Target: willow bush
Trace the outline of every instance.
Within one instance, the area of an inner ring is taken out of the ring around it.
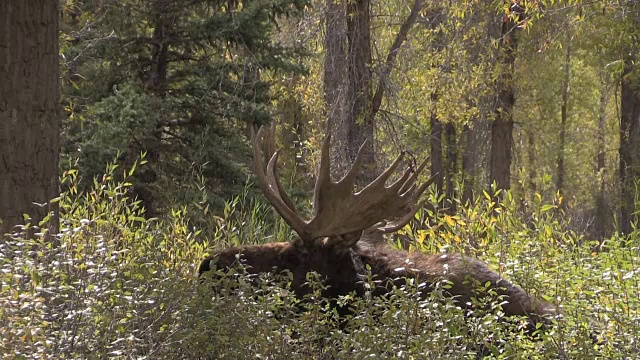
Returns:
[[[560,199],[545,205],[539,197],[525,207],[505,193],[498,208],[493,194],[482,194],[473,204],[459,205],[455,216],[438,210],[418,215],[430,220],[406,227],[399,234],[414,251],[442,252],[455,251],[478,257],[530,292],[558,305],[564,317],[548,328],[526,333],[524,318],[503,318],[500,298],[490,291],[474,300],[473,314],[467,317],[445,293],[449,284],[443,282],[426,289],[427,285],[414,281],[381,297],[347,295],[333,302],[319,296],[324,285],[313,273],[307,278],[313,291],[303,299],[296,299],[290,291],[288,274],[249,276],[244,269],[219,270],[203,279],[197,279],[196,266],[211,248],[247,243],[287,240],[291,233],[264,206],[242,195],[228,202],[224,212],[216,217],[201,210],[209,222],[186,218],[187,209],[175,210],[164,219],[147,219],[139,202],[129,197],[131,185],[128,181],[135,169],[124,171],[111,164],[89,192],[78,192],[78,171],[66,171],[62,180],[65,190],[58,200],[62,215],[60,235],[38,234],[39,224],[28,224],[6,237],[0,246],[1,293],[0,298],[0,353],[7,359],[47,358],[258,359],[415,359],[512,358],[531,359],[564,358],[628,358],[638,356],[640,327],[638,232],[596,243],[567,230]],[[371,289],[376,279],[370,276],[362,281]],[[192,224],[205,224],[206,236]]]

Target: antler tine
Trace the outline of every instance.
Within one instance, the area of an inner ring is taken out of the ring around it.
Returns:
[[[374,225],[375,229],[370,229],[384,233],[392,233],[404,227],[407,223],[413,219],[417,211],[422,207],[422,203],[418,204],[417,205],[417,201],[427,188],[434,182],[436,177],[432,176],[424,183],[419,187],[415,190],[415,184],[412,185],[413,190],[408,190],[407,192],[411,191],[411,200],[412,201],[408,202],[409,206],[409,210],[402,216],[392,221],[388,222],[381,226]],[[414,173],[417,174],[418,172]]]
[[[319,169],[314,189],[313,210],[314,215],[321,211],[321,208],[324,202],[322,198],[323,196],[323,189],[329,187],[331,184],[331,175],[330,152],[331,135],[329,126],[327,123],[325,139],[322,144],[321,151],[321,155]]]
[[[404,157],[404,153],[400,153],[396,158],[392,164],[380,175],[371,183],[364,188],[361,192],[364,192],[369,189],[383,187],[386,182],[395,171]]]
[[[269,161],[267,165],[267,179],[270,183],[271,186],[275,186],[277,190],[277,194],[282,200],[289,209],[295,211],[295,206],[284,190],[277,174],[277,169],[276,165],[279,157],[280,149],[279,151],[274,152],[272,157]]]
[[[314,192],[314,218],[307,222],[298,215],[292,202],[284,190],[277,175],[277,165],[279,150],[275,151],[274,128],[267,129],[261,128],[256,136],[253,128],[252,135],[255,167],[262,190],[269,202],[298,235],[306,242],[325,237],[352,234],[346,238],[351,239],[348,246],[353,245],[360,237],[359,232],[369,230],[387,232],[394,231],[403,226],[413,217],[418,208],[416,202],[433,179],[417,187],[416,183],[418,175],[426,166],[426,161],[421,164],[415,172],[410,168],[405,171],[399,179],[389,186],[384,185],[395,172],[403,159],[403,154],[399,155],[385,171],[361,191],[354,193],[353,187],[362,162],[364,144],[360,149],[352,166],[344,177],[338,182],[331,181],[331,171],[330,148],[331,142],[330,127],[328,122],[326,136],[322,144],[320,164]]]
[[[380,232],[384,234],[392,233],[397,231],[404,227],[408,223],[413,219],[416,213],[422,206],[413,206],[406,214],[399,218],[390,222],[388,222],[383,225],[378,227],[374,226],[374,228],[370,230]]]
[[[279,155],[280,150],[275,150],[275,126],[270,126],[266,128],[261,127],[258,133],[258,141],[261,141],[262,148],[263,164],[267,163],[266,172],[266,178],[270,186],[278,190],[276,193],[290,209],[294,210],[295,208],[283,189],[278,177],[276,165]]]
[[[276,184],[270,184],[276,186],[279,195],[288,208],[295,211],[295,206],[289,197],[281,184],[279,176],[277,174],[277,169],[276,164],[279,157],[279,150],[275,152],[275,126],[271,125],[267,130],[267,134],[263,138],[263,149],[264,161],[267,161],[267,174],[271,174],[266,178]],[[271,154],[273,159],[268,159]]]
[[[430,157],[427,157],[418,167],[412,174],[412,176],[406,181],[404,185],[399,191],[404,194],[405,192],[410,191],[410,188],[414,186],[416,182],[418,176],[424,169],[429,161]]]
[[[417,200],[431,184],[435,181],[436,177],[436,175],[435,175],[433,176],[432,176],[416,190],[413,197]]]
[[[378,220],[384,222],[383,228],[387,228],[391,226],[396,230],[405,225],[413,216],[419,207],[417,203],[422,194],[434,180],[434,176],[423,184],[418,187],[416,184],[417,177],[424,169],[427,163],[426,158],[414,172],[410,167],[406,169],[402,177],[391,185],[382,189],[374,188],[365,196],[374,197],[376,193],[383,193],[386,200],[385,206],[388,210],[384,217]]]
[[[265,140],[264,127],[261,127],[256,135],[255,130],[251,127],[251,134],[253,145],[255,170],[258,177],[261,188],[265,196],[275,209],[290,226],[295,231],[303,238],[307,237],[306,228],[306,223],[296,212],[291,201],[283,190],[281,185],[276,175],[276,167],[279,151],[273,151],[273,130],[266,135],[267,139]],[[264,159],[270,158],[265,172]],[[264,151],[261,151],[261,146]]]
[[[361,146],[358,151],[355,159],[350,169],[339,182],[341,183],[350,184],[350,187],[354,187],[353,186],[362,164],[362,160],[364,149],[368,142],[368,139],[366,139]]]
[[[418,175],[413,173],[411,169],[407,169],[399,179],[389,186],[384,185],[398,167],[403,158],[402,153],[378,178],[357,193],[353,193],[353,180],[359,165],[361,155],[357,157],[353,167],[343,179],[337,183],[319,180],[316,186],[315,216],[309,223],[309,233],[315,238],[361,232],[373,227],[383,221],[382,227],[396,225],[400,222],[408,222],[415,212],[416,202],[429,184],[424,184],[419,187],[415,184]],[[323,149],[323,163],[326,159],[327,149]],[[426,162],[419,166],[418,171],[424,170]],[[326,171],[325,165],[321,163],[321,171]]]
[[[407,187],[407,186],[411,187],[411,186],[415,185],[415,181],[416,177],[415,174],[409,166],[405,171],[401,177],[397,180],[389,187],[389,191],[394,193],[403,194],[406,192],[401,190]]]

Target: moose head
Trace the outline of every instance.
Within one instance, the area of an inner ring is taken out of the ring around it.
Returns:
[[[204,260],[199,267],[199,274],[209,271],[213,262],[219,268],[231,268],[240,260],[251,274],[288,271],[293,275],[292,288],[300,298],[310,291],[305,285],[307,272],[317,272],[328,286],[323,295],[332,299],[352,292],[362,296],[365,290],[361,279],[369,270],[378,284],[373,294],[384,294],[394,285],[399,285],[408,277],[428,284],[443,280],[449,281],[451,285],[447,291],[460,306],[465,307],[475,295],[475,284],[489,284],[504,300],[503,310],[507,316],[516,315],[527,316],[535,323],[556,313],[554,307],[531,296],[519,287],[507,281],[480,261],[457,254],[445,254],[429,255],[418,252],[408,252],[369,242],[366,238],[397,231],[412,219],[419,207],[418,201],[433,179],[418,185],[418,176],[426,165],[426,160],[414,170],[410,166],[391,184],[387,184],[402,162],[402,154],[376,179],[360,191],[354,192],[355,182],[362,160],[360,150],[351,168],[340,181],[332,182],[330,163],[330,135],[328,130],[321,149],[321,158],[314,191],[312,220],[304,220],[297,212],[291,200],[284,191],[277,175],[278,152],[274,143],[274,128],[261,128],[256,135],[252,132],[255,168],[263,194],[286,222],[300,236],[292,241],[236,247],[219,251]]]

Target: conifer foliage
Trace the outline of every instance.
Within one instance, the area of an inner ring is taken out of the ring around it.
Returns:
[[[139,174],[135,192],[145,205],[149,215],[153,215],[170,200],[189,201],[195,185],[204,186],[222,199],[239,192],[246,177],[245,158],[248,154],[242,140],[246,124],[263,124],[269,121],[270,84],[265,73],[299,70],[293,62],[295,50],[273,41],[278,19],[297,15],[306,5],[305,0],[234,1],[106,0],[69,2],[65,10],[64,23],[66,36],[63,49],[68,120],[65,124],[65,153],[70,159],[77,158],[87,180],[102,171],[105,162],[116,159],[125,164],[131,164],[144,152],[149,163]],[[168,194],[165,190],[168,183],[178,191]],[[193,178],[202,178],[202,183],[193,185]]]

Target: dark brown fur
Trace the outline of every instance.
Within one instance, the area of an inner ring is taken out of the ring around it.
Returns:
[[[462,307],[474,297],[474,285],[490,282],[491,286],[499,295],[504,295],[507,302],[502,307],[507,316],[517,315],[528,316],[535,323],[555,315],[555,309],[550,304],[532,297],[519,287],[512,284],[490,269],[482,261],[457,254],[445,254],[429,255],[421,253],[395,250],[383,245],[374,245],[363,242],[348,248],[342,248],[338,245],[331,245],[325,240],[315,241],[313,245],[298,240],[291,242],[285,242],[232,248],[221,251],[203,261],[199,269],[200,274],[210,270],[213,259],[217,268],[228,268],[237,265],[236,255],[239,253],[250,274],[289,270],[293,276],[292,288],[300,298],[309,291],[305,286],[307,272],[313,271],[321,275],[329,287],[323,295],[329,298],[333,298],[353,292],[361,296],[364,292],[361,279],[365,272],[365,265],[369,265],[375,280],[380,280],[380,284],[374,292],[379,295],[385,293],[392,284],[400,285],[402,278],[411,277],[428,284],[444,279],[450,281],[452,285],[448,292]],[[333,244],[341,244],[341,240]]]

